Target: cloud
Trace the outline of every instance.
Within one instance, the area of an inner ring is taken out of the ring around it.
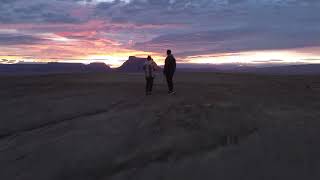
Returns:
[[[5,2],[1,1],[0,12],[0,23],[8,24],[13,23],[78,23],[83,20],[71,15],[72,10],[80,6],[73,1],[60,1],[54,0],[50,1],[40,0],[35,0],[31,1],[25,0],[18,0],[8,1],[6,0]]]
[[[169,34],[158,37],[146,42],[136,43],[134,47],[136,49],[144,49],[149,51],[164,52],[167,48],[174,49],[179,56],[187,56],[214,53],[221,53],[236,52],[258,50],[267,50],[288,49],[306,47],[320,46],[320,39],[315,38],[319,32],[317,29],[310,28],[306,29],[302,32],[298,30],[279,29],[270,27],[271,28],[238,28],[226,30],[208,31],[196,32],[181,34]]]
[[[71,56],[79,52],[76,56],[91,53],[113,52],[119,50],[143,51],[148,52],[163,53],[168,48],[173,49],[176,55],[182,57],[216,53],[235,53],[243,51],[298,48],[320,46],[320,41],[317,37],[320,32],[320,16],[319,12],[320,4],[319,0],[190,0],[49,0],[2,0],[0,8],[0,46],[38,45],[53,43],[52,46],[47,46],[45,50],[38,47],[30,51],[36,54],[55,54],[54,52],[66,52],[60,54]],[[89,48],[88,53],[83,53],[80,48]],[[66,46],[67,50],[63,51]]]
[[[141,49],[146,47],[153,50],[169,45],[183,47],[190,45],[190,49],[198,49],[201,45],[205,46],[209,46],[217,42],[216,36],[220,37],[228,47],[224,47],[224,49],[229,49],[228,40],[234,41],[236,38],[238,45],[242,44],[248,47],[242,49],[251,49],[250,45],[255,49],[269,48],[274,44],[276,48],[281,48],[302,46],[306,44],[310,46],[319,44],[310,38],[309,32],[313,36],[320,32],[320,16],[318,12],[319,7],[316,1],[307,1],[285,0],[281,1],[275,0],[264,0],[260,1],[246,0],[217,0],[213,1],[203,0],[194,1],[186,0],[175,1],[163,0],[159,1],[147,0],[134,0],[128,3],[121,1],[116,1],[100,3],[95,10],[97,17],[119,23],[131,23],[139,25],[152,24],[181,24],[181,28],[161,30],[150,33],[155,36],[150,36],[148,32],[141,32],[152,38],[150,41],[138,42],[136,48]],[[312,40],[312,42],[303,43],[300,36],[308,36],[307,38]],[[267,43],[263,46],[263,38],[267,38]],[[196,35],[205,31],[209,31],[203,35],[198,36]],[[244,32],[247,39],[242,37]],[[230,48],[236,50],[242,48]],[[242,43],[238,42],[241,37]],[[258,44],[254,45],[255,41]]]
[[[251,61],[254,63],[277,63],[284,62],[284,60],[274,59],[270,59],[272,60],[257,60]]]
[[[42,41],[43,43],[43,39],[36,37],[28,35],[14,35],[4,34],[0,34],[0,46],[5,46],[22,45],[40,44],[41,44]]]
[[[14,64],[20,62],[17,60],[12,60],[4,59],[0,59],[0,64]]]

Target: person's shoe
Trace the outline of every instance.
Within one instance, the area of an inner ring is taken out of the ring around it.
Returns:
[[[168,93],[169,95],[173,95],[177,92],[173,91],[169,91]]]

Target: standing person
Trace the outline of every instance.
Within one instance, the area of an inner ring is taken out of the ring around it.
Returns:
[[[154,78],[154,76],[155,78],[154,73],[157,68],[157,65],[156,64],[153,60],[151,56],[149,56],[148,55],[147,60],[144,65],[143,68],[145,72],[146,84],[146,95],[151,95],[152,93],[153,84]]]
[[[166,77],[167,82],[168,86],[168,94],[175,94],[174,90],[173,79],[174,74],[176,69],[176,60],[172,54],[171,50],[167,50],[167,56],[165,60],[165,63],[163,72]]]

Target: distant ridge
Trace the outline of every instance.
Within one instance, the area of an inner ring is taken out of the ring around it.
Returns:
[[[28,75],[45,74],[49,74],[70,73],[77,73],[96,72],[108,72],[113,70],[110,67],[103,63],[92,63],[87,65],[79,63],[64,63],[50,62],[52,63],[34,64],[0,64],[0,75]]]
[[[244,67],[238,68],[231,70],[232,72],[245,73],[263,74],[270,75],[316,75],[320,74],[320,64],[305,64],[301,65],[286,65],[282,66],[262,67]]]
[[[24,63],[10,64],[0,64],[0,75],[25,75],[48,74],[71,73],[105,72],[143,72],[143,66],[147,58],[143,58],[131,56],[120,67],[113,69],[104,63],[96,62],[87,65],[80,63],[60,63],[56,62],[44,63],[40,63],[38,64],[34,63],[22,64]],[[177,63],[177,72],[210,72],[233,73],[250,73],[254,74],[275,75],[320,75],[320,64],[311,64],[289,65],[278,65],[272,64],[268,67],[266,63],[263,67],[258,67],[250,65],[228,64],[222,64],[218,65],[210,64],[181,64]]]
[[[221,70],[214,66],[209,64],[185,64],[181,63],[183,64],[178,63],[177,66],[177,67],[176,71],[179,72],[220,72]]]
[[[311,64],[289,65],[278,65],[272,64],[274,65],[267,66],[267,63],[264,67],[260,67],[249,65],[245,65],[241,66],[236,64],[235,65],[227,64],[214,65],[210,64],[205,65],[201,64],[177,64],[177,71],[180,72],[210,72],[233,73],[250,73],[254,74],[271,75],[320,75],[320,64]]]

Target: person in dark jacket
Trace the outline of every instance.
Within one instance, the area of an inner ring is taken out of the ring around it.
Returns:
[[[167,56],[165,60],[165,63],[163,72],[166,77],[167,82],[168,86],[168,94],[175,94],[174,90],[173,79],[174,74],[176,69],[176,60],[172,54],[171,50],[167,50]]]

